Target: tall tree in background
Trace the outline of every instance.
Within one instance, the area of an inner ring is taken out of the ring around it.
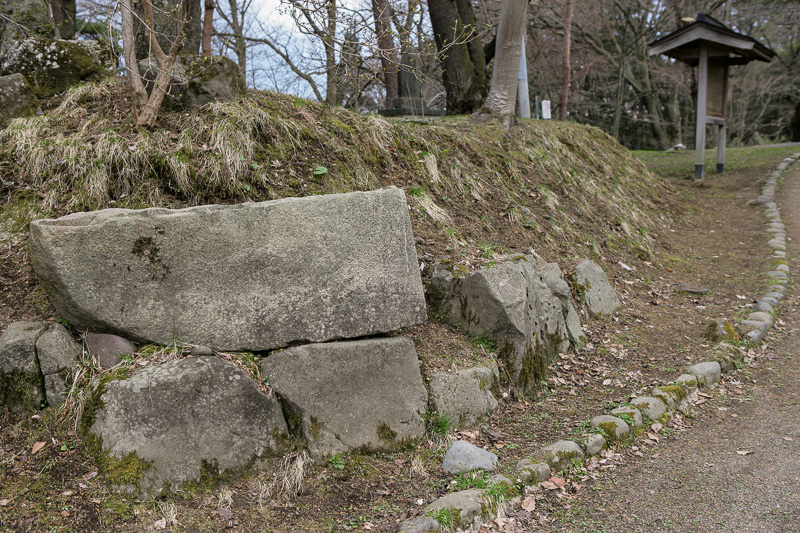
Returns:
[[[562,81],[559,105],[559,120],[566,120],[570,85],[571,63],[570,59],[571,45],[571,35],[573,12],[574,0],[567,0],[566,13],[564,21],[564,41],[562,71]]]
[[[486,63],[483,46],[478,34],[474,12],[470,0],[428,0],[429,12],[435,41],[440,57],[448,114],[463,114],[470,113],[478,109],[486,96],[489,87],[486,71]]]
[[[372,8],[375,26],[375,31],[381,64],[381,68],[385,90],[385,107],[390,108],[394,99],[398,98],[398,56],[391,27],[392,19],[392,8],[388,0],[372,0]]]
[[[515,109],[519,68],[523,35],[526,24],[527,0],[503,0],[498,27],[495,52],[494,65],[490,91],[480,112],[500,116],[508,126]]]

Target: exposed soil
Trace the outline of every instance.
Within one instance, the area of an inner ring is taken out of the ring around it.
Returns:
[[[750,161],[753,151],[742,151],[741,164],[722,176],[709,176],[707,186],[699,188],[671,172],[681,156],[666,165],[660,159],[670,205],[662,207],[672,213],[653,234],[655,254],[650,258],[600,245],[604,263],[624,301],[624,311],[603,320],[582,316],[589,344],[578,353],[561,356],[550,366],[547,386],[535,397],[521,398],[506,384],[500,410],[481,427],[453,435],[485,446],[498,454],[505,473],[521,458],[563,437],[586,434],[588,419],[679,375],[686,366],[701,361],[711,345],[702,336],[709,318],[733,318],[747,310],[765,285],[762,275],[768,265],[761,209],[748,203],[757,196],[760,181],[792,148],[766,150]],[[292,497],[265,496],[276,469],[267,465],[246,477],[193,492],[177,493],[162,500],[137,503],[109,492],[78,436],[56,410],[48,409],[33,418],[4,413],[0,419],[0,526],[8,531],[144,531],[166,523],[175,511],[177,522],[167,528],[182,531],[354,531],[393,531],[399,521],[423,513],[425,504],[456,488],[456,481],[438,468],[445,449],[433,440],[400,453],[369,456],[352,455],[307,468],[303,493]],[[612,514],[624,514],[625,498],[611,505],[605,488],[619,471],[638,471],[625,465],[646,463],[645,458],[701,435],[701,427],[733,412],[717,410],[753,394],[751,386],[737,373],[694,417],[677,417],[657,435],[658,445],[636,441],[633,446],[608,452],[603,464],[594,461],[571,473],[563,489],[538,493],[534,512],[511,508],[507,518],[490,527],[507,531],[564,530],[596,531],[592,521],[581,526],[576,520],[604,521]],[[403,332],[415,339],[424,371],[465,368],[492,356],[490,347],[434,320]],[[30,291],[14,291],[21,297],[3,302],[5,320],[51,316],[45,302],[37,305]],[[4,251],[3,284],[14,282],[16,268],[21,283],[33,288],[21,249]],[[762,367],[774,351],[757,349],[748,356]],[[709,289],[703,296],[681,290],[682,283]],[[420,244],[419,255],[436,257],[437,249]],[[630,527],[611,525],[608,531],[629,531]],[[544,259],[570,263],[554,255]]]

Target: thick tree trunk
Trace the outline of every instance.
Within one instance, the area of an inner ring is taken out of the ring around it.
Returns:
[[[327,5],[327,25],[322,39],[325,50],[326,64],[326,94],[325,103],[330,106],[334,106],[339,105],[338,83],[337,66],[335,51],[336,40],[335,42],[337,20],[336,5],[335,0],[328,0]]]
[[[76,29],[75,23],[76,13],[76,0],[50,0],[50,4],[54,23],[57,31],[58,38],[63,39],[70,40],[74,38]]]
[[[375,20],[375,28],[381,63],[381,67],[386,94],[384,108],[391,108],[393,100],[398,97],[398,59],[393,36],[391,32],[391,7],[388,0],[372,0],[373,16]]]
[[[154,29],[158,43],[162,49],[168,49],[178,38],[183,36],[185,44],[181,51],[186,54],[196,55],[200,48],[201,41],[203,0],[192,0],[188,1],[184,19],[179,22],[175,7],[179,2],[175,0],[150,0],[154,8]],[[136,10],[137,20],[135,24],[136,38],[135,42],[138,59],[143,59],[152,54],[152,47],[148,46],[147,28],[140,22],[144,20],[143,11],[143,1],[136,1]],[[184,30],[178,31],[180,25]]]
[[[452,115],[470,113],[478,109],[485,97],[488,86],[485,73],[486,65],[482,45],[476,42],[470,47],[465,41],[478,39],[472,27],[466,28],[460,12],[472,12],[471,4],[465,0],[460,7],[455,0],[429,0],[428,7],[436,44],[440,57],[444,84],[446,95],[447,113]],[[474,15],[470,15],[468,19],[474,21]]]
[[[562,75],[562,82],[559,107],[559,120],[565,120],[567,116],[567,110],[571,72],[571,65],[570,61],[571,49],[571,35],[574,0],[567,0],[566,13],[564,24],[564,39],[563,52]]]
[[[214,0],[205,0],[201,45],[202,55],[210,58],[213,54],[211,45],[211,41],[213,32],[213,15],[215,7]]]
[[[515,110],[519,66],[523,34],[526,24],[527,0],[503,0],[498,28],[496,54],[490,92],[480,112],[507,118],[512,117]]]

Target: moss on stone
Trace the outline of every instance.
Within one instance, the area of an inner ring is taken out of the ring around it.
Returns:
[[[397,433],[391,429],[389,425],[384,422],[380,422],[377,429],[377,434],[380,441],[391,447],[397,444]]]
[[[16,412],[37,411],[43,406],[42,402],[44,398],[43,389],[43,383],[40,375],[27,372],[16,369],[9,372],[0,372],[0,401],[2,405],[9,406],[11,410]]]
[[[321,437],[321,433],[322,425],[316,417],[312,416],[310,418],[310,435],[313,440],[318,441]]]

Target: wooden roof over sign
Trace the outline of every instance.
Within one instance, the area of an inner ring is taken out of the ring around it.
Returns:
[[[698,64],[701,45],[708,46],[709,56],[731,65],[743,65],[755,60],[768,62],[776,55],[774,51],[748,36],[734,31],[712,17],[702,13],[697,16],[695,21],[649,44],[648,55],[654,55],[663,54],[693,66]]]

